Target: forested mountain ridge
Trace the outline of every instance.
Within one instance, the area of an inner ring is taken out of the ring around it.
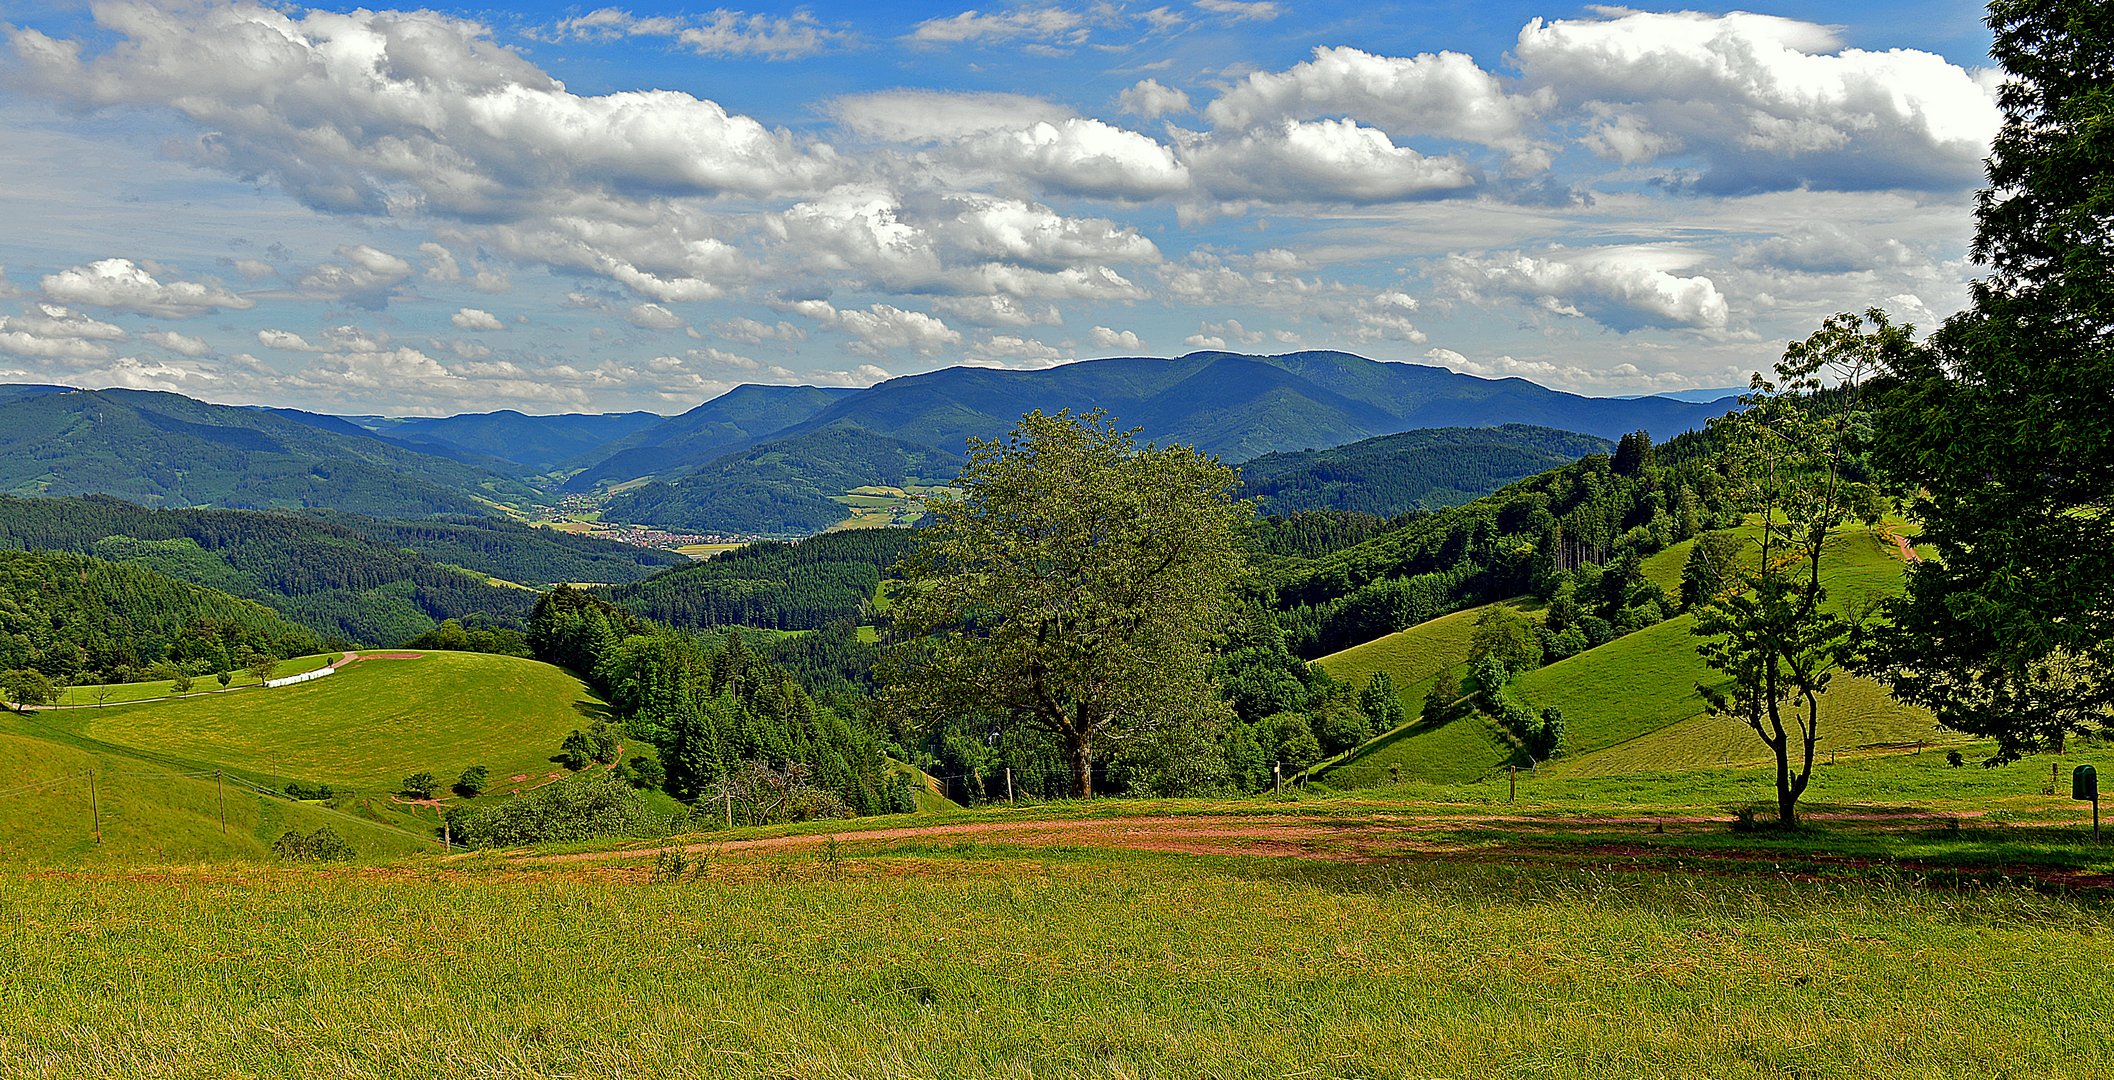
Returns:
[[[537,498],[535,490],[507,476],[269,410],[213,405],[171,393],[124,390],[0,394],[0,493],[32,495],[109,494],[147,505],[280,509],[319,507],[386,517],[485,512],[495,503],[523,503]]]
[[[627,494],[610,508],[614,517],[694,528],[769,533],[815,532],[843,516],[828,500],[861,485],[901,485],[906,478],[943,481],[965,453],[968,440],[1002,432],[1027,412],[1103,409],[1121,425],[1139,427],[1148,441],[1185,444],[1236,463],[1272,453],[1324,448],[1419,428],[1532,424],[1609,439],[1636,429],[1673,433],[1698,426],[1723,407],[1662,398],[1606,399],[1560,393],[1520,379],[1488,380],[1423,365],[1380,362],[1337,351],[1257,356],[1213,352],[1168,359],[1134,357],[1085,361],[1037,371],[954,368],[899,378],[857,391],[746,387],[629,439],[624,447],[567,481],[572,491],[652,476],[656,486]]]
[[[854,388],[745,384],[679,415],[622,438],[572,464],[584,467],[565,484],[568,491],[588,491],[601,482],[620,482],[643,476],[704,464],[808,419],[842,398],[859,392]]]
[[[1418,509],[1434,509],[1468,502],[1508,483],[1614,448],[1609,439],[1529,425],[1502,425],[1497,427],[1420,429],[1369,439],[1330,449],[1266,454],[1241,464],[1242,496],[1256,498],[1261,512],[1280,516],[1310,510],[1354,511],[1387,517]]]
[[[505,462],[534,474],[550,471],[574,459],[592,455],[618,441],[666,421],[663,415],[641,411],[601,414],[527,415],[515,410],[505,409],[487,413],[469,413],[443,417],[352,417],[347,420],[367,432],[417,451],[472,463]]]
[[[424,632],[442,619],[482,615],[502,625],[520,627],[535,604],[535,592],[487,583],[485,574],[532,585],[567,580],[633,580],[682,558],[488,519],[391,522],[351,517],[240,510],[155,510],[110,497],[28,499],[0,496],[0,547],[88,553],[263,603],[325,638],[355,643],[394,644]]]

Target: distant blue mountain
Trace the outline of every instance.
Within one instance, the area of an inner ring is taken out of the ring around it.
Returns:
[[[615,501],[609,512],[619,518],[650,511],[654,522],[743,532],[767,522],[783,529],[791,506],[806,508],[792,517],[813,528],[827,526],[825,504],[855,462],[916,463],[916,468],[941,469],[959,460],[970,437],[998,437],[1029,411],[1104,409],[1121,425],[1140,427],[1144,440],[1188,445],[1235,462],[1275,452],[1326,448],[1412,429],[1527,424],[1610,439],[1641,429],[1660,439],[1697,427],[1730,407],[1730,402],[1686,402],[1664,397],[1629,399],[1595,398],[1555,391],[1518,378],[1489,380],[1426,365],[1380,362],[1341,352],[1321,351],[1268,356],[1203,351],[1172,359],[1133,357],[1088,361],[1037,371],[954,368],[895,379],[861,390],[777,402],[811,410],[769,431],[749,409],[745,425],[709,425],[713,438],[661,438],[687,430],[675,420],[634,436],[623,452],[588,467],[573,481],[576,488],[653,476],[660,483]],[[878,454],[858,447],[857,436],[818,444],[801,436],[842,428],[890,444]],[[816,481],[789,480],[780,442]],[[723,397],[684,416],[717,415]],[[875,474],[862,483],[901,483]],[[911,479],[946,480],[945,474],[922,474]],[[823,461],[828,454],[846,454],[845,462]],[[930,449],[905,456],[904,446]]]

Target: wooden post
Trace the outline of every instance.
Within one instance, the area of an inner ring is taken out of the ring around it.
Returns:
[[[451,824],[444,813],[440,814],[443,827],[443,835],[444,849],[448,852],[452,853],[452,845]]]
[[[1509,786],[1508,797],[1508,802],[1512,802],[1516,801],[1516,777],[1517,771],[1516,766],[1508,765],[1508,782]]]
[[[1273,767],[1273,772],[1275,792],[1278,796],[1282,796],[1282,764],[1280,760]]]
[[[223,775],[221,771],[216,770],[216,792],[218,800],[220,830],[223,836],[227,833],[225,810],[225,800]]]
[[[731,808],[731,790],[724,792],[725,808],[725,819],[727,828],[731,828],[733,824]]]
[[[95,842],[99,845],[102,841],[102,835],[100,829],[99,806],[94,770],[89,771],[89,778],[91,793],[91,804],[94,827]]]
[[[1007,794],[1009,805],[1015,802],[1012,773],[1009,766],[1005,768],[1005,777]]]

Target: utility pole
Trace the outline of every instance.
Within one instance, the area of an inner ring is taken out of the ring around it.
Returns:
[[[1005,778],[1009,805],[1015,802],[1011,767],[1009,766],[1005,768]]]
[[[227,833],[227,827],[225,811],[225,799],[223,773],[216,769],[216,792],[218,797],[220,829],[223,836]]]
[[[94,770],[90,769],[88,773],[91,793],[91,804],[95,838],[95,843],[99,845],[103,842],[100,828],[99,805]]]

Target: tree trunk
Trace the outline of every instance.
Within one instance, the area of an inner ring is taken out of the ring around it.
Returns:
[[[1075,738],[1070,742],[1069,753],[1074,774],[1075,785],[1080,798],[1092,798],[1092,758],[1091,745],[1083,738]]]

